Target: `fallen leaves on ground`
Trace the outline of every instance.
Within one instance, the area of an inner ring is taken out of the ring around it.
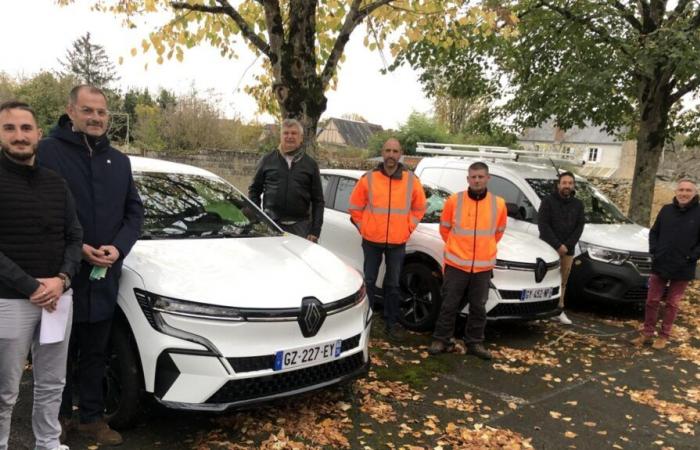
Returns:
[[[498,449],[509,450],[532,449],[531,439],[525,438],[520,434],[511,430],[490,427],[477,424],[472,428],[460,427],[451,422],[446,426],[445,431],[438,441],[438,446],[450,446],[456,449]]]

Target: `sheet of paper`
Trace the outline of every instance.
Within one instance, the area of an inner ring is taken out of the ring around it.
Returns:
[[[72,290],[69,290],[60,297],[57,303],[56,310],[49,312],[45,309],[42,309],[42,315],[40,327],[40,344],[50,344],[60,342],[67,338],[66,332],[68,321],[72,319]]]

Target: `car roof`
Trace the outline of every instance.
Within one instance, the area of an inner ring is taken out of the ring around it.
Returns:
[[[475,158],[467,158],[459,157],[444,156],[440,157],[427,157],[422,159],[420,163],[421,167],[430,167],[467,169],[473,163],[479,161],[486,163],[491,168],[494,173],[499,173],[513,178],[538,179],[549,179],[553,180],[557,179],[557,173],[552,165],[529,162],[499,161],[482,160]],[[576,179],[585,181],[585,178],[576,175]]]
[[[353,178],[358,179],[367,172],[362,170],[344,169],[321,169],[320,172],[321,174],[341,176],[345,176]]]
[[[129,156],[133,172],[168,173],[174,173],[196,175],[208,177],[217,177],[214,173],[208,171],[191,165],[156,159],[136,156]]]

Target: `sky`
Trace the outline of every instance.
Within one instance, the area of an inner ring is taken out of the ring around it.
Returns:
[[[120,18],[101,13],[90,11],[88,0],[76,0],[73,6],[57,7],[54,0],[3,0],[3,36],[15,38],[0,45],[0,70],[15,76],[30,76],[42,70],[59,70],[61,60],[72,43],[87,32],[91,32],[92,42],[103,46],[114,63],[121,78],[117,85],[123,90],[132,87],[156,91],[161,87],[180,93],[186,93],[194,87],[199,92],[212,93],[228,117],[241,116],[244,120],[273,121],[270,116],[258,115],[255,100],[243,92],[243,86],[253,82],[253,77],[261,62],[242,44],[238,59],[230,60],[221,57],[217,51],[205,45],[186,51],[183,63],[167,60],[160,66],[155,61],[155,53],[129,55],[132,47],[140,48],[140,42],[148,33],[150,23],[131,31],[122,27]],[[347,113],[356,113],[373,123],[377,123],[386,128],[397,128],[414,111],[429,113],[432,104],[423,94],[415,72],[409,68],[403,68],[386,75],[379,73],[384,66],[380,54],[364,48],[362,31],[358,28],[346,47],[346,60],[339,72],[338,90],[327,92],[328,106],[324,117],[337,117]],[[153,28],[163,21],[153,18]],[[119,57],[123,57],[123,64],[117,65]]]

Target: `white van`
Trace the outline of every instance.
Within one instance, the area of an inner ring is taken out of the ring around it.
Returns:
[[[641,302],[645,300],[647,291],[647,282],[651,267],[651,258],[648,247],[648,229],[634,223],[597,189],[583,178],[577,177],[576,186],[576,195],[585,205],[586,226],[575,252],[575,258],[568,284],[567,292],[586,299],[619,302]],[[467,188],[467,173],[469,165],[481,159],[489,165],[491,177],[488,188],[492,192],[504,198],[513,214],[509,213],[508,228],[538,236],[537,215],[541,200],[555,189],[558,173],[553,165],[517,161],[493,155],[489,156],[477,152],[472,156],[439,156],[422,158],[415,171],[423,182],[431,183],[451,191],[459,191]]]

